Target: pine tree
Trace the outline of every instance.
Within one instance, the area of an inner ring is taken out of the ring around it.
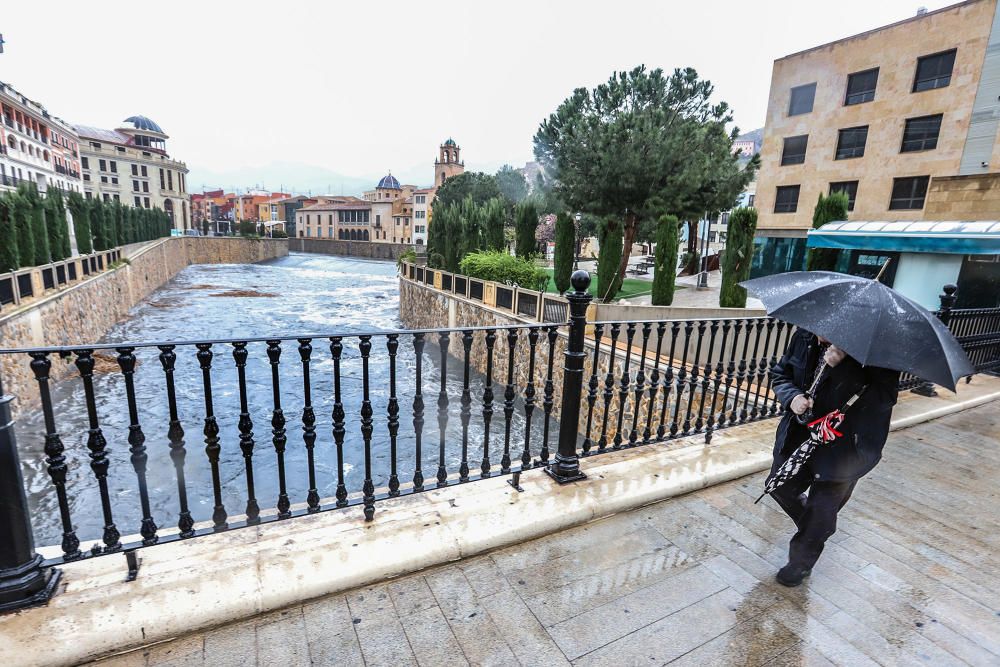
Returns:
[[[90,254],[93,250],[93,242],[90,221],[90,212],[89,207],[86,202],[80,194],[76,192],[72,192],[68,195],[67,203],[73,217],[74,225],[74,232],[77,243],[77,249],[80,254]]]
[[[599,247],[597,275],[597,285],[598,297],[605,303],[611,302],[620,289],[622,281],[618,271],[623,249],[624,239],[623,235],[622,222],[615,218],[608,218],[601,221],[598,228]]]
[[[849,200],[847,194],[840,192],[835,192],[827,196],[820,194],[814,212],[812,225],[813,229],[817,229],[829,222],[847,220]],[[809,248],[807,254],[807,271],[831,271],[835,269],[840,250],[832,248]]]
[[[0,195],[0,272],[7,272],[16,270],[20,268],[19,259],[19,250],[17,242],[17,232],[13,207],[13,200],[10,194]]]
[[[740,207],[733,210],[729,218],[727,230],[726,247],[723,257],[722,278],[719,300],[720,307],[744,308],[746,304],[747,292],[739,283],[749,278],[753,253],[753,241],[757,223],[757,212],[755,208]]]
[[[557,214],[555,225],[553,279],[558,293],[565,293],[570,287],[575,247],[575,230],[573,218],[566,212]]]
[[[536,253],[536,247],[535,233],[538,223],[538,214],[534,203],[529,199],[517,205],[515,212],[515,253],[517,257],[524,259],[531,259]]]
[[[679,247],[679,223],[676,216],[668,215],[663,215],[659,219],[655,237],[656,244],[652,296],[652,305],[665,306],[671,306],[675,289],[675,285]]]
[[[31,213],[30,204],[19,188],[18,192],[9,193],[9,204],[13,219],[18,247],[18,262],[21,267],[33,266],[35,258],[34,237],[31,222]]]

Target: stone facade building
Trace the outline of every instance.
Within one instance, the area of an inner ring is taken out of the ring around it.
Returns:
[[[57,187],[65,192],[81,190],[78,138],[71,125],[49,113],[43,105],[28,98],[7,84],[0,82],[0,109],[2,116],[0,127],[0,191],[15,189],[20,182],[35,183],[39,191],[44,193],[49,186]]]
[[[817,196],[843,190],[850,199],[849,220],[979,220],[1000,218],[1000,202],[996,199],[1000,169],[1000,19],[997,0],[971,0],[935,11],[921,13],[902,21],[779,59],[774,64],[755,200],[759,212],[757,274],[801,268]]]
[[[99,198],[105,201],[119,201],[125,205],[141,208],[158,208],[166,211],[173,221],[175,229],[186,230],[191,228],[190,199],[186,186],[187,168],[185,163],[171,158],[166,149],[167,135],[158,124],[146,117],[137,115],[125,119],[120,127],[112,130],[79,125],[73,127],[80,138],[80,155],[83,178],[83,190],[87,198]]]

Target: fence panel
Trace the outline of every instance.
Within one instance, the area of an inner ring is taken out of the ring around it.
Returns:
[[[543,322],[562,323],[567,321],[569,316],[568,303],[564,301],[547,297],[543,297]]]
[[[511,311],[513,310],[514,290],[509,287],[505,287],[498,284],[496,286],[496,307],[506,310]]]
[[[525,290],[518,290],[517,297],[517,314],[523,316],[533,319],[537,319],[538,315],[538,300],[540,295],[536,292]]]
[[[469,279],[468,283],[469,285],[469,298],[479,301],[483,301],[484,285],[483,281],[473,279]]]

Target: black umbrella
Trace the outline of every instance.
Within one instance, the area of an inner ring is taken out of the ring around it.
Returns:
[[[746,281],[740,284],[762,301],[769,315],[800,327],[829,340],[861,364],[907,372],[955,391],[957,379],[974,374],[974,368],[957,340],[935,315],[913,301],[876,280],[826,271],[782,273]]]

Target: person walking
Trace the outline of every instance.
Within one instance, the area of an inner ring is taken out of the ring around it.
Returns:
[[[879,461],[888,435],[892,411],[898,396],[899,371],[863,365],[825,339],[800,327],[793,335],[784,355],[771,371],[773,391],[786,412],[778,425],[773,453],[772,477],[802,443],[810,438],[809,424],[813,415],[823,416],[838,410],[846,411],[842,421],[832,432],[832,440],[819,445],[794,473],[769,493],[795,524],[797,531],[790,540],[788,563],[777,572],[776,581],[788,587],[798,586],[810,573],[821,554],[827,539],[835,533],[838,513],[850,498],[859,479],[872,470]]]

